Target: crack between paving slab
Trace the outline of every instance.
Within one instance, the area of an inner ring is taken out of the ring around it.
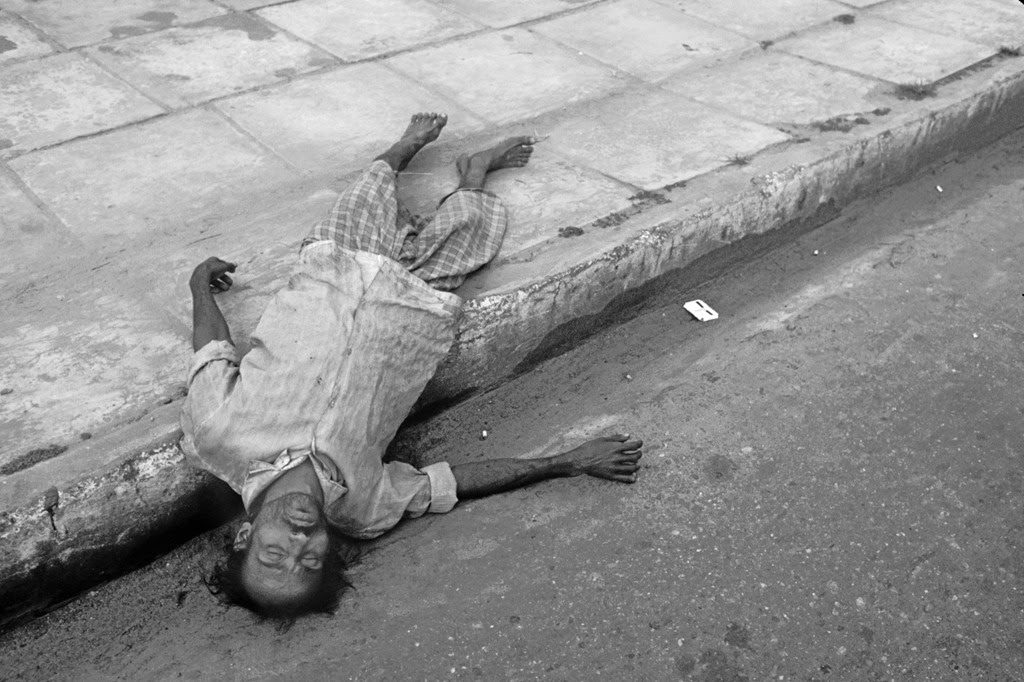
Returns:
[[[498,27],[488,27],[492,30],[499,31],[515,28],[527,28],[532,25],[574,14],[610,3],[616,0],[596,0],[598,1],[581,3],[579,6],[566,9],[523,20],[519,22]],[[473,17],[460,11],[456,8],[445,8],[454,13],[474,21],[478,21]]]
[[[60,43],[34,24],[27,18],[17,13],[13,10],[4,8],[4,12],[15,18],[15,23],[19,23],[24,26],[42,42],[54,48],[54,54],[62,54],[68,52],[69,48]],[[42,59],[55,55],[51,54],[49,55],[41,55],[29,56],[9,61],[4,67],[32,60]]]
[[[993,48],[988,48],[994,50],[993,54],[963,68],[930,82],[921,80],[921,84],[930,85],[937,89],[943,86],[992,67],[999,62],[1011,59],[1017,59],[1018,57],[1003,53]],[[903,99],[896,94],[897,89],[902,83],[855,71],[800,55],[786,52],[786,54],[823,67],[887,86],[886,95],[898,99]]]
[[[118,81],[126,85],[132,90],[164,110],[166,114],[174,109],[168,104],[163,102],[157,98],[140,89],[102,62],[94,58],[83,46],[75,49],[71,51],[98,68]]]
[[[219,118],[224,121],[233,129],[254,144],[260,149],[270,156],[279,160],[289,169],[299,174],[299,177],[310,177],[312,173],[304,169],[297,166],[261,140],[217,107],[214,100],[194,108],[197,109],[203,109],[212,113]]]
[[[168,116],[176,112],[166,112],[166,111],[148,117],[126,123],[112,128],[86,133],[53,143],[46,144],[36,147],[30,149],[20,150],[4,160],[9,161],[31,153],[49,150],[69,143],[98,137],[145,124]]]
[[[324,53],[330,61],[309,70],[284,78],[280,78],[271,82],[254,85],[249,87],[213,96],[194,102],[183,99],[185,105],[177,106],[156,102],[167,109],[173,114],[202,108],[207,105],[249,94],[281,87],[285,84],[331,71],[351,64],[339,59],[330,53]]]
[[[34,192],[12,168],[5,161],[0,166],[0,172],[39,210],[58,228],[61,235],[69,242],[82,243],[74,235],[67,224],[44,202]]]

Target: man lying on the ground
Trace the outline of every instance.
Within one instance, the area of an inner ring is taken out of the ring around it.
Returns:
[[[182,410],[183,448],[188,460],[228,483],[241,497],[248,516],[234,538],[228,558],[215,569],[211,584],[226,602],[241,604],[260,614],[287,620],[308,612],[333,610],[345,582],[328,529],[356,538],[376,538],[404,517],[451,510],[459,499],[479,497],[550,478],[586,474],[622,482],[635,482],[643,442],[620,435],[592,440],[563,454],[537,459],[500,459],[451,465],[442,461],[418,469],[404,462],[381,462],[384,451],[454,341],[461,299],[450,292],[497,254],[508,223],[506,209],[496,196],[483,189],[488,172],[527,165],[535,140],[517,136],[457,161],[459,187],[442,200],[432,220],[416,232],[399,219],[395,177],[421,148],[437,138],[447,119],[441,114],[416,114],[401,139],[381,155],[339,197],[328,217],[315,226],[300,248],[298,270],[271,302],[251,338],[251,350],[240,359],[213,293],[229,289],[235,265],[213,257],[196,267],[190,281],[194,309],[193,358],[188,376],[189,393]]]

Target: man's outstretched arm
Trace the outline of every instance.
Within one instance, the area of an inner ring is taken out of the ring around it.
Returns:
[[[195,268],[190,279],[190,287],[193,299],[193,350],[197,351],[211,341],[220,340],[231,342],[229,327],[214,298],[214,292],[227,291],[233,282],[227,273],[236,270],[236,265],[214,257],[208,259]]]
[[[617,435],[589,441],[570,451],[549,457],[533,459],[498,459],[453,465],[451,469],[457,485],[457,496],[461,499],[474,498],[509,490],[551,478],[573,476],[584,474],[621,482],[631,483],[636,481],[642,444],[641,440],[629,440],[627,435]]]

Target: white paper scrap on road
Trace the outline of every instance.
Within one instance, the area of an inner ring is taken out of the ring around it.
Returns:
[[[709,321],[719,318],[718,313],[703,301],[698,299],[684,303],[683,307],[697,319],[701,321]]]

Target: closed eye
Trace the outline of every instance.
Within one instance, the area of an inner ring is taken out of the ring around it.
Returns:
[[[285,557],[285,553],[282,549],[275,547],[267,547],[261,554],[261,559],[264,563],[269,562],[276,563]]]

